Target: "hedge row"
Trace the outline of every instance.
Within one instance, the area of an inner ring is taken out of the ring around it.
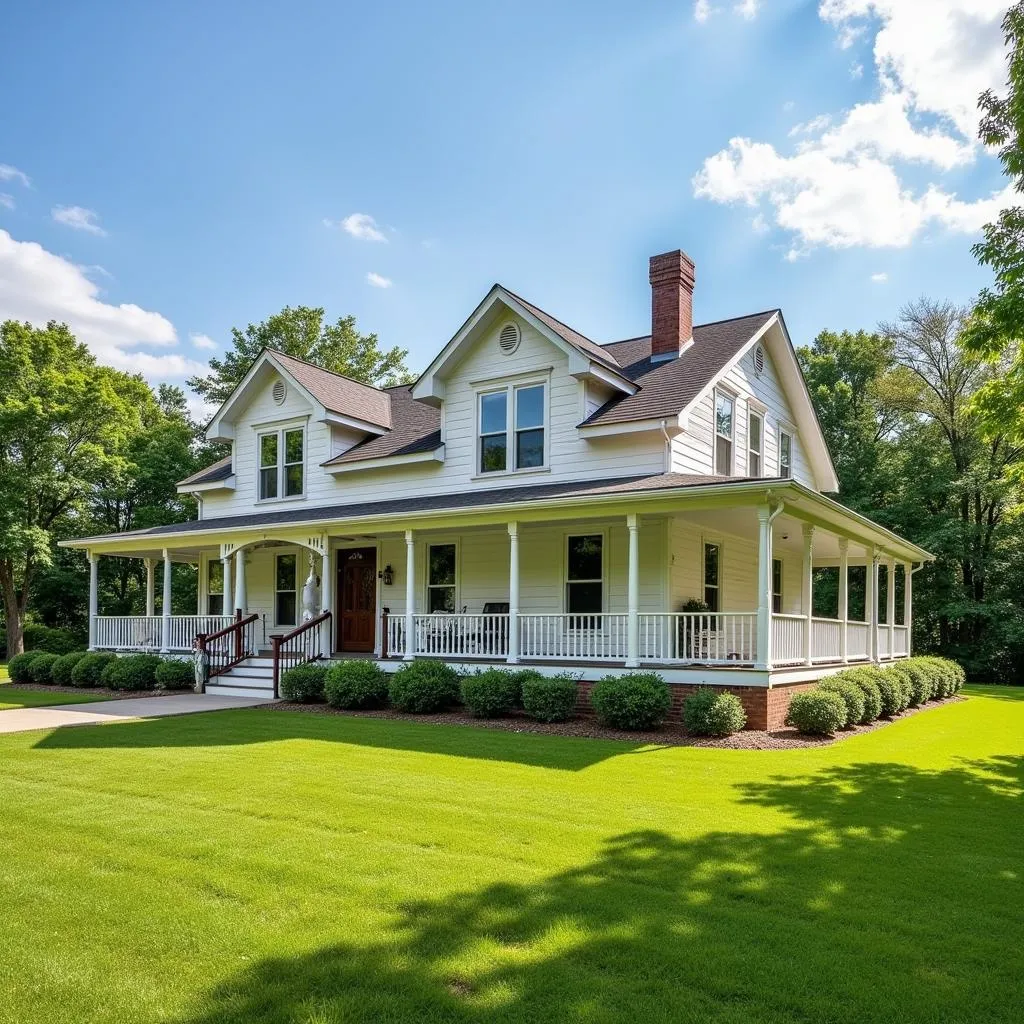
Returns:
[[[302,703],[325,702],[341,709],[393,708],[408,713],[437,713],[461,703],[474,717],[494,718],[521,710],[538,721],[559,722],[573,717],[577,701],[576,679],[567,673],[548,678],[533,669],[515,671],[493,668],[462,675],[442,662],[424,659],[410,662],[390,675],[373,662],[360,660],[305,664],[283,674],[280,687],[283,698]],[[599,719],[608,726],[631,730],[653,729],[663,724],[671,706],[671,691],[662,678],[655,673],[632,673],[604,678],[592,688],[591,701]],[[710,687],[699,690],[685,701],[683,712],[686,729],[697,735],[724,736],[743,728],[747,720],[739,700],[732,694]]]
[[[74,651],[60,655],[40,650],[33,650],[14,656],[8,664],[8,674],[14,684],[30,683],[88,688],[102,686],[114,689],[130,691],[191,689],[194,685],[194,672],[190,662],[173,659],[165,659],[153,654],[134,654],[120,657],[110,652]]]
[[[947,659],[921,656],[901,661],[884,668],[865,666],[848,669],[826,679],[812,690],[795,695],[790,702],[786,723],[809,735],[830,735],[839,730],[874,721],[879,718],[890,718],[911,707],[916,707],[930,700],[939,700],[955,695],[965,683],[965,673],[957,663]]]

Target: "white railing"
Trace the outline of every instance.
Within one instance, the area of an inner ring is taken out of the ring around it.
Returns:
[[[838,661],[841,657],[842,622],[838,620],[823,618],[813,618],[811,624],[811,656],[812,662],[831,662]]]
[[[890,658],[889,643],[889,626],[884,624],[876,626],[877,642],[877,655],[879,660]]]
[[[624,661],[627,655],[628,615],[620,613],[603,613],[599,614],[549,614],[543,615],[519,614],[520,638],[520,657],[557,660],[604,661]]]
[[[414,615],[415,654],[425,656],[495,658],[505,659],[508,655],[509,614],[440,614]]]
[[[868,623],[851,621],[847,623],[847,660],[852,661],[866,660],[870,657],[869,646],[870,627]]]
[[[803,616],[772,614],[772,659],[773,665],[799,663],[804,661],[804,635],[808,620]]]
[[[96,616],[95,621],[95,644],[97,648],[120,650],[159,650],[164,647],[163,629],[164,621],[163,616]],[[233,620],[231,616],[192,616],[171,616],[168,649],[178,651],[189,651],[197,634],[215,632],[229,625]]]
[[[641,660],[667,664],[672,662],[705,664],[724,663],[750,664],[756,661],[757,635],[757,617],[756,613],[640,613],[639,618],[639,656]]]
[[[403,656],[405,652],[406,624],[404,616],[396,615],[386,615],[385,620],[385,650],[388,657],[396,657]]]
[[[894,656],[899,657],[906,657],[909,653],[909,631],[907,626],[903,625],[896,625],[894,633]]]

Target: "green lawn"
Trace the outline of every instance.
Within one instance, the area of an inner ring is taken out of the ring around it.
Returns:
[[[250,710],[0,737],[0,1021],[170,1021],[176,1024],[478,1022],[944,1022],[1017,1022],[1024,999],[1024,813],[1024,691],[971,688],[970,697],[830,747],[766,752],[666,748],[364,719]]]

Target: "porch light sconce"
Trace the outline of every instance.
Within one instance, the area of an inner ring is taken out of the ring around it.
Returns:
[[[378,574],[381,580],[385,586],[389,586],[393,585],[394,579],[394,571],[391,565],[387,564]]]

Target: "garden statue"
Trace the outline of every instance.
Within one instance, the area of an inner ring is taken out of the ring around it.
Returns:
[[[319,581],[314,571],[313,558],[310,554],[309,563],[309,573],[303,587],[301,599],[302,605],[302,622],[308,622],[320,613],[320,592]]]
[[[197,637],[193,644],[193,665],[195,677],[195,692],[200,693],[205,692],[205,686],[208,678],[209,666],[209,659],[206,651]]]

